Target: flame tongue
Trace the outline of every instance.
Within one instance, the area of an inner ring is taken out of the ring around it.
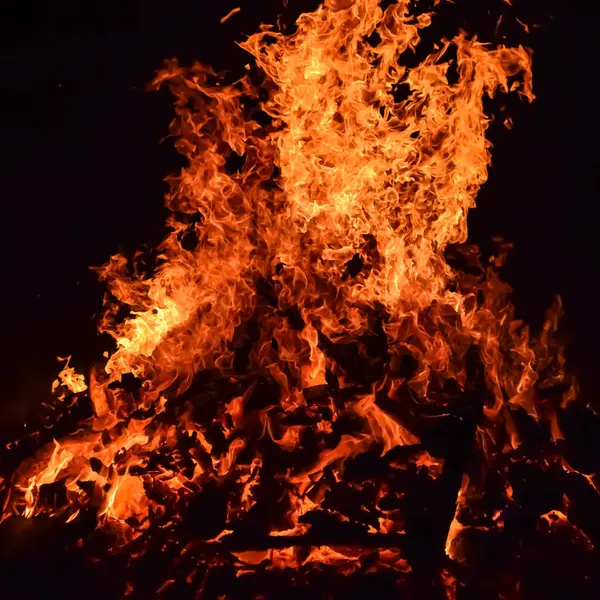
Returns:
[[[433,14],[415,12],[407,0],[380,7],[378,0],[335,0],[300,18],[291,36],[266,28],[243,43],[264,77],[261,91],[249,76],[230,85],[200,64],[186,70],[173,61],[156,77],[155,85],[169,84],[176,98],[178,147],[190,163],[172,182],[170,232],[159,248],[156,268],[150,276],[118,255],[99,271],[111,294],[100,329],[114,336],[117,345],[104,370],[92,373],[89,392],[94,412],[76,432],[51,443],[18,469],[4,514],[61,513],[74,520],[82,509],[94,508],[99,527],[117,532],[120,543],[138,543],[155,526],[181,536],[191,518],[199,538],[228,547],[238,563],[250,569],[266,561],[274,567],[322,562],[351,569],[363,559],[363,550],[342,548],[349,535],[398,536],[404,529],[405,483],[410,472],[430,491],[437,489],[447,460],[456,462],[461,452],[429,443],[435,422],[454,419],[467,425],[474,455],[500,471],[507,455],[520,447],[519,430],[510,410],[523,407],[535,420],[549,423],[555,440],[561,437],[554,404],[537,402],[536,388],[565,385],[564,360],[551,338],[560,306],[551,313],[540,339],[532,339],[514,318],[507,287],[465,247],[469,276],[447,263],[447,246],[467,241],[467,215],[487,174],[490,157],[483,97],[515,90],[532,101],[530,56],[524,48],[491,48],[461,33],[414,67],[401,66],[404,53],[415,49]],[[477,495],[477,477],[465,477],[453,489],[457,514],[448,516],[446,550],[451,557],[469,499]],[[271,549],[236,547],[236,529],[254,531],[271,540]],[[87,386],[68,364],[57,383],[81,394]],[[379,552],[378,562],[403,572],[410,567],[394,550]],[[315,548],[305,555],[274,539],[299,536]],[[46,493],[49,483],[65,485],[61,502]],[[344,498],[355,497],[359,510],[349,508]],[[557,403],[573,400],[572,386]],[[331,541],[315,532],[333,530]]]

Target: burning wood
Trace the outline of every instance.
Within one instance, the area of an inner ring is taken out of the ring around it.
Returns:
[[[114,256],[99,272],[109,291],[100,330],[112,334],[117,348],[85,378],[67,364],[53,387],[63,391],[39,428],[6,448],[0,475],[4,532],[34,523],[51,531],[35,553],[6,554],[12,577],[34,559],[54,583],[53,570],[80,569],[68,587],[52,589],[64,597],[83,597],[76,584],[94,585],[93,597],[278,597],[290,590],[363,598],[376,581],[385,596],[431,598],[547,598],[534,574],[568,552],[579,577],[581,598],[599,590],[594,568],[598,499],[595,458],[582,457],[574,438],[590,414],[577,402],[577,385],[565,371],[563,350],[554,339],[561,307],[557,301],[537,337],[515,319],[508,288],[493,270],[504,261],[503,251],[485,268],[476,248],[466,246],[468,216],[491,163],[483,96],[515,92],[532,102],[531,56],[524,48],[490,47],[462,32],[414,67],[402,66],[404,53],[417,48],[434,15],[407,1],[331,1],[298,19],[296,32],[287,35],[265,28],[241,45],[256,61],[245,77],[231,84],[204,66],[168,63],[153,83],[171,87],[178,115],[171,128],[190,165],[171,181],[169,229],[149,274],[142,257]],[[558,570],[544,580],[560,585]]]

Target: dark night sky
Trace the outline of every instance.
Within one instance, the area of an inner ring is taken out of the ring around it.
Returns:
[[[159,240],[162,232],[164,177],[180,164],[169,140],[163,141],[172,114],[168,93],[148,93],[145,87],[164,58],[177,56],[188,62],[194,58],[231,70],[245,64],[245,54],[232,43],[255,30],[261,21],[274,22],[279,11],[290,17],[318,3],[293,0],[284,12],[280,0],[158,1],[143,0],[37,3],[5,0],[0,11],[0,160],[2,285],[0,323],[0,398],[3,429],[17,427],[36,403],[48,397],[49,386],[57,368],[56,355],[73,354],[75,364],[84,367],[100,355],[94,317],[101,305],[102,290],[88,266],[101,264],[114,252]],[[563,325],[573,369],[581,375],[584,392],[591,398],[600,388],[595,379],[600,328],[595,314],[599,289],[595,212],[599,188],[598,126],[595,47],[598,9],[581,2],[514,1],[515,11],[524,21],[544,23],[529,40],[534,52],[534,84],[538,100],[532,105],[514,106],[514,131],[494,130],[494,168],[469,223],[473,241],[481,242],[499,232],[517,245],[504,275],[515,288],[515,298],[520,314],[536,326],[555,292],[563,297],[567,313]],[[477,11],[456,0],[469,32]],[[222,26],[218,20],[238,4],[243,10]],[[476,4],[497,10],[502,0],[479,0]]]

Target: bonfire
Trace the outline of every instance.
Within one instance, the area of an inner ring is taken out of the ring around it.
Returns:
[[[558,298],[537,334],[516,319],[509,288],[498,274],[510,246],[500,240],[491,258],[468,243],[467,217],[487,176],[491,160],[489,98],[511,94],[533,102],[532,55],[526,47],[494,46],[465,31],[439,41],[425,58],[415,61],[422,38],[437,15],[424,1],[328,0],[313,12],[300,15],[292,32],[266,26],[240,44],[250,60],[245,75],[237,80],[198,63],[186,68],[173,59],[155,76],[154,87],[168,86],[174,95],[176,116],[171,128],[188,166],[169,181],[167,234],[155,252],[113,257],[97,271],[107,290],[99,330],[114,337],[114,349],[83,374],[66,362],[53,386],[56,398],[40,425],[2,451],[0,478],[2,527],[37,523],[57,539],[50,565],[60,565],[63,598],[196,598],[365,597],[376,589],[382,598],[546,598],[567,578],[577,578],[581,598],[598,592],[594,512],[600,503],[596,478],[573,438],[577,420],[597,419],[578,399],[577,381],[566,371],[563,349],[555,338],[562,306]],[[20,554],[7,564],[35,573],[37,556]]]

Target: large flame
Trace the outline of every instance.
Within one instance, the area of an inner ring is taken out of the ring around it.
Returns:
[[[190,165],[171,181],[169,229],[150,275],[139,260],[115,256],[99,272],[108,289],[101,331],[113,335],[117,349],[89,374],[89,395],[95,412],[72,433],[46,444],[17,470],[3,516],[49,513],[74,521],[82,510],[94,507],[99,527],[116,531],[122,544],[136,539],[157,519],[173,524],[206,489],[227,489],[226,517],[214,543],[246,519],[260,500],[265,478],[278,480],[281,511],[265,526],[270,537],[298,536],[308,532],[311,512],[335,512],[325,500],[343,476],[346,461],[369,450],[390,458],[399,446],[414,446],[407,460],[437,478],[445,462],[418,445],[423,433],[416,415],[451,410],[451,398],[472,392],[476,379],[482,386],[482,416],[474,433],[474,450],[491,461],[521,444],[511,409],[523,409],[561,438],[555,410],[575,397],[575,387],[565,384],[564,358],[552,338],[561,305],[552,310],[541,335],[535,338],[514,317],[508,289],[469,246],[459,252],[463,271],[447,262],[448,249],[467,241],[467,215],[487,177],[490,155],[484,98],[511,91],[533,101],[530,53],[525,48],[491,47],[461,32],[414,67],[402,66],[405,54],[416,49],[434,14],[420,12],[418,3],[400,0],[381,8],[379,0],[331,1],[298,19],[294,33],[287,35],[266,27],[240,45],[255,59],[246,76],[232,84],[198,63],[189,69],[171,61],[153,83],[169,86],[175,96],[177,117],[171,126]],[[361,555],[323,545],[300,558],[288,548],[235,554],[248,567],[269,559],[274,567],[317,561],[350,565]],[[374,492],[368,529],[371,534],[391,534],[403,531],[401,511],[386,507],[394,491],[383,486]],[[463,509],[477,481],[464,475],[446,547],[453,557]],[[67,365],[55,384],[72,392],[60,401],[73,402],[87,390],[85,381]],[[57,481],[65,484],[66,502],[47,501],[42,488]],[[565,390],[555,402],[540,402],[536,389],[563,384]],[[380,563],[407,569],[399,554],[388,549],[379,554]]]

